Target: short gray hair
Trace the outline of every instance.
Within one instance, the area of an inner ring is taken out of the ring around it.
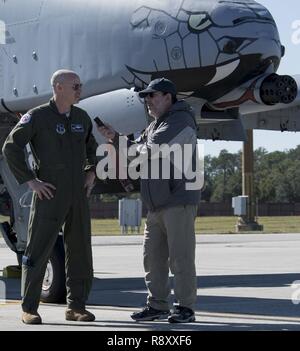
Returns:
[[[61,69],[54,72],[54,73],[51,78],[51,86],[54,87],[58,83],[63,83],[66,79],[67,76],[71,76],[70,75],[79,77],[77,73],[71,70],[65,69]]]

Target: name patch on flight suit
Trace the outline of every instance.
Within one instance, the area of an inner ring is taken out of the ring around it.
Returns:
[[[30,113],[26,113],[26,114],[22,116],[19,122],[21,124],[26,124],[30,122],[31,121],[31,117],[32,117]]]
[[[79,133],[77,132],[82,133],[84,132],[84,128],[82,124],[71,124],[71,128],[72,132]]]
[[[56,127],[56,132],[61,135],[65,134],[66,130],[64,124],[57,124]]]

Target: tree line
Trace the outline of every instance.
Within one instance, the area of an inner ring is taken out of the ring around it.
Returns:
[[[254,151],[254,186],[256,199],[261,203],[291,203],[300,202],[300,144],[297,148],[284,151],[267,152],[265,148],[259,148]],[[205,184],[202,193],[202,201],[211,202],[231,202],[233,196],[242,195],[242,152],[234,153],[230,153],[226,150],[222,150],[217,158],[209,155],[205,156],[204,162]]]

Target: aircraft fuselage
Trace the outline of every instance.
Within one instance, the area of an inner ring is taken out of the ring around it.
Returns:
[[[267,9],[254,1],[180,0],[151,1],[147,0],[91,0],[53,1],[35,0],[28,2],[20,0],[12,0],[0,3],[0,19],[5,25],[5,41],[0,46],[0,97],[8,108],[14,111],[24,111],[48,100],[51,94],[50,78],[55,69],[68,68],[77,71],[84,83],[83,98],[122,88],[136,87],[142,88],[153,78],[164,76],[175,81],[179,91],[190,92],[209,101],[214,101],[241,84],[266,72],[273,73],[277,70],[283,52],[275,22]],[[0,103],[0,111],[6,110]]]

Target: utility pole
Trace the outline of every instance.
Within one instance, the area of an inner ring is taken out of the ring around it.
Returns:
[[[243,143],[242,166],[242,179],[243,195],[248,196],[247,207],[246,215],[238,217],[238,221],[236,225],[236,232],[251,231],[263,231],[263,226],[257,223],[256,218],[256,206],[254,192],[254,164],[253,141],[253,130],[247,130],[247,141]]]

